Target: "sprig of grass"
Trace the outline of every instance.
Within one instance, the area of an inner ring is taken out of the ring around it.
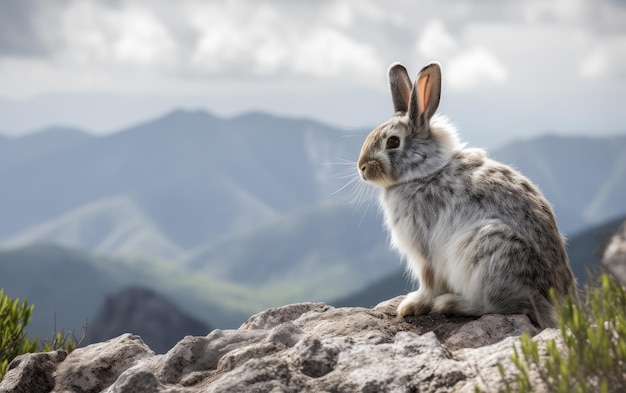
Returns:
[[[545,356],[540,356],[539,344],[526,333],[521,337],[519,351],[516,347],[511,358],[515,369],[508,379],[506,371],[501,364],[499,369],[504,385],[503,391],[507,393],[519,392],[524,393],[538,391],[538,384],[543,385],[550,393],[586,393],[594,392],[609,393],[626,392],[626,290],[612,277],[605,274],[600,277],[600,286],[586,286],[584,300],[580,302],[570,298],[561,306],[559,314],[559,327],[563,338],[564,350],[560,351],[555,340],[550,340],[545,343]],[[538,378],[531,378],[531,369]]]

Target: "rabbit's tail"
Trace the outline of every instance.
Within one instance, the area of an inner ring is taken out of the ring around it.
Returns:
[[[497,312],[506,313],[523,314],[527,315],[533,324],[541,329],[557,327],[557,323],[554,306],[550,300],[544,296],[537,294],[530,294],[527,296],[510,299],[499,299],[498,310]]]
[[[530,302],[531,309],[526,313],[532,322],[541,329],[550,328],[554,328],[558,326],[556,318],[555,308],[552,302],[544,296],[536,295]]]

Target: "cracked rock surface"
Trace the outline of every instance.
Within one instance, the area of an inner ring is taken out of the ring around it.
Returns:
[[[394,311],[402,296],[382,303],[372,309],[360,308],[335,308],[323,303],[300,303],[267,310],[253,316],[237,330],[215,330],[202,337],[186,336],[164,355],[157,355],[137,336],[126,334],[102,343],[93,344],[66,354],[62,351],[22,355],[14,360],[0,386],[0,392],[82,392],[130,393],[157,392],[165,393],[234,392],[473,392],[476,386],[489,391],[498,391],[502,382],[496,365],[511,366],[510,357],[513,346],[522,332],[529,331],[538,340],[546,340],[558,334],[557,330],[547,329],[540,333],[524,315],[486,315],[477,319],[428,315],[398,320]]]

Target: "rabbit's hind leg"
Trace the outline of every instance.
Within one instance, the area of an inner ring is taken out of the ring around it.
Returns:
[[[465,298],[457,294],[450,293],[446,293],[436,297],[433,302],[432,312],[445,315],[468,316],[474,316],[481,315],[474,304]]]

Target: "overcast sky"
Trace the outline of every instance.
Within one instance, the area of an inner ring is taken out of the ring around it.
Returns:
[[[515,138],[524,138],[546,131],[593,134],[626,133],[626,1],[612,0],[536,0],[326,1],[315,1],[77,0],[1,0],[0,5],[0,131],[13,134],[55,124],[75,125],[96,132],[108,132],[161,114],[176,107],[207,109],[219,115],[230,116],[257,109],[280,115],[309,117],[345,128],[370,127],[385,120],[392,112],[386,77],[387,67],[396,60],[405,64],[413,78],[428,61],[438,60],[443,66],[443,93],[440,110],[456,123],[463,138],[475,144],[495,144]]]

